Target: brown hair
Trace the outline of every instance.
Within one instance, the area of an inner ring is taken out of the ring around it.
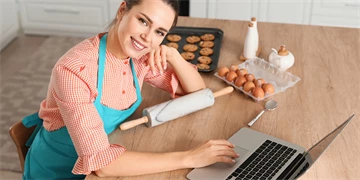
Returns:
[[[170,6],[171,6],[175,13],[175,17],[173,22],[172,27],[175,27],[177,23],[178,19],[179,9],[179,4],[178,0],[161,0],[165,3]],[[142,3],[143,0],[124,0],[124,1],[126,4],[127,9],[125,10],[126,12],[131,10],[132,8],[133,7]],[[116,22],[117,20],[115,17],[114,19],[110,24],[108,27],[109,30]]]

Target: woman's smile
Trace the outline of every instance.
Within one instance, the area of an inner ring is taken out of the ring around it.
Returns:
[[[131,41],[133,46],[136,50],[141,51],[147,47],[141,43],[133,38],[134,37],[131,37]]]

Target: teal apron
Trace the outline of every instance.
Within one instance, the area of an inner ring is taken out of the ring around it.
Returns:
[[[38,113],[35,113],[24,118],[22,122],[27,127],[37,125],[35,131],[26,144],[30,147],[25,160],[23,179],[44,179],[48,180],[53,179],[84,179],[85,175],[75,175],[71,172],[78,157],[66,127],[50,132],[43,128],[42,123],[42,119],[39,118]],[[142,99],[139,85],[133,63],[130,58],[130,62],[136,91],[137,99],[135,103],[129,108],[125,110],[118,110],[105,106],[101,104],[102,88],[104,73],[106,53],[106,41],[107,33],[101,38],[99,52],[98,80],[97,85],[98,91],[98,95],[94,103],[95,106],[103,122],[106,133],[109,134],[114,131],[117,127],[137,109],[141,103]]]

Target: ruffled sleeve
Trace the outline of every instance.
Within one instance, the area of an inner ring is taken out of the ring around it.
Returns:
[[[80,62],[76,61],[70,61],[63,64],[58,64],[53,70],[51,82],[53,84],[52,93],[58,106],[60,113],[78,154],[78,158],[72,171],[73,174],[89,174],[93,171],[95,171],[107,166],[122,154],[126,149],[120,145],[110,144],[108,137],[104,129],[104,125],[93,103],[97,94],[96,88],[91,82],[86,71],[86,66]]]

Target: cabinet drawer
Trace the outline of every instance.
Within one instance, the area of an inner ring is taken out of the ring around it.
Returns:
[[[2,11],[0,11],[0,33],[1,31],[0,40],[3,34],[13,28],[14,25],[18,25],[17,12],[16,4],[14,0],[10,1],[6,1],[1,3],[2,7]]]
[[[59,3],[48,3],[34,2],[24,3],[23,7],[26,14],[26,19],[24,20],[30,23],[43,23],[48,25],[55,24],[73,25],[80,26],[88,26],[97,27],[104,26],[108,20],[106,8],[106,4],[102,3],[87,3],[82,5],[74,3],[69,3],[65,4]]]
[[[335,17],[347,17],[351,18],[351,17],[355,18],[359,18],[360,17],[359,13],[360,9],[360,4],[359,0],[348,0],[344,1],[336,0],[314,0],[313,3],[313,7],[312,14],[315,15],[321,15]]]
[[[329,17],[325,16],[313,15],[310,23],[311,25],[330,26],[345,27],[356,28],[360,28],[360,19],[358,18],[339,17]]]

